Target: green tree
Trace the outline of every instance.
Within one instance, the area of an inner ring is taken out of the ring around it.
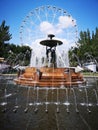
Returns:
[[[98,29],[97,26],[94,32],[93,30],[91,35],[89,29],[86,30],[88,31],[82,31],[80,32],[80,36],[78,42],[77,47],[70,49],[69,54],[70,52],[70,59],[73,59],[72,54],[75,53],[81,62],[82,63],[87,62],[86,55],[84,54],[89,54],[96,59],[97,59],[98,62]],[[72,65],[74,65],[75,61],[74,61]]]
[[[9,32],[9,26],[5,25],[5,20],[3,21],[2,22],[0,26],[0,57],[4,56],[6,46],[6,42],[10,40],[12,37],[10,36],[12,36]]]

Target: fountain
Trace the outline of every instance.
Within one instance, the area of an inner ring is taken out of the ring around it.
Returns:
[[[41,39],[38,43],[41,47],[41,49],[36,47],[39,50],[34,50],[35,48],[32,51],[30,66],[23,67],[18,64],[18,60],[21,54],[17,55],[13,62],[15,69],[21,68],[26,70],[22,72],[17,76],[7,75],[0,75],[0,129],[22,129],[27,130],[32,129],[36,130],[40,129],[45,130],[43,129],[63,130],[68,129],[77,130],[75,129],[84,130],[86,129],[91,130],[91,129],[96,130],[98,129],[98,121],[97,123],[98,117],[98,78],[94,76],[94,72],[92,77],[83,77],[79,71],[82,70],[80,66],[74,67],[69,67],[68,59],[68,55],[65,50],[60,50],[65,43],[60,40],[55,39],[53,31],[51,35],[50,31],[48,37],[46,40]],[[49,6],[47,9],[51,9],[54,11],[53,20],[57,11],[62,13],[61,9],[56,9],[56,7],[51,8]],[[35,10],[36,13],[41,14],[37,11],[40,11],[46,8],[41,8],[41,10]],[[78,56],[77,58],[74,53],[74,58],[75,56],[79,62]],[[56,37],[59,37],[56,32]],[[24,63],[25,58],[22,59]],[[47,14],[49,10],[46,10]],[[66,14],[65,10],[63,14]],[[88,82],[85,84],[85,80]],[[42,16],[47,16],[46,14]],[[66,37],[64,32],[64,37]],[[23,25],[21,28],[23,29]],[[42,12],[43,14],[45,11]],[[28,17],[25,18],[28,19]],[[50,10],[49,13],[50,15]],[[38,30],[39,32],[39,27]],[[25,53],[24,56],[25,57]]]
[[[42,50],[46,52],[46,55],[43,57],[42,57],[45,61],[44,66],[38,67],[28,67],[26,68],[24,73],[20,75],[19,76],[18,78],[14,79],[15,83],[27,86],[32,86],[32,87],[36,86],[41,87],[60,87],[62,85],[66,87],[71,86],[78,86],[80,84],[85,84],[85,81],[79,71],[80,71],[80,68],[70,67],[64,66],[64,63],[62,66],[58,66],[58,61],[62,61],[62,57],[59,59],[57,51],[57,47],[61,46],[63,44],[62,41],[54,39],[52,38],[56,36],[52,34],[49,34],[48,37],[49,39],[44,40],[40,41],[40,43],[41,45],[46,47],[46,50]],[[38,60],[37,58],[37,62],[39,62]]]
[[[44,62],[44,66],[41,67],[40,65],[36,67],[31,66],[25,69],[24,73],[20,73],[20,75],[16,76],[17,81],[22,81],[20,82],[15,82],[15,76],[11,78],[11,75],[1,75],[0,80],[0,110],[1,118],[0,120],[2,129],[10,127],[10,128],[23,129],[38,129],[38,124],[43,129],[47,129],[51,126],[52,129],[71,129],[75,130],[77,125],[77,129],[93,129],[97,129],[97,123],[98,115],[97,117],[98,107],[98,78],[94,76],[94,72],[91,77],[84,77],[86,79],[87,83],[85,84],[83,79],[81,83],[79,79],[78,81],[78,76],[79,76],[83,77],[78,71],[79,65],[77,68],[73,67],[67,67],[62,65],[62,67],[58,65],[60,65],[58,61],[62,60],[64,58],[60,59],[56,56],[61,56],[57,54],[57,48],[63,45],[63,43],[61,42],[62,44],[58,44],[55,48],[56,59],[52,60],[51,59],[51,50],[48,58],[46,54],[45,56],[46,58]],[[45,53],[44,51],[45,55],[47,51],[52,46],[46,46],[40,42],[41,46],[45,46]],[[76,75],[77,77],[74,81],[72,75]],[[49,37],[49,43],[50,41],[55,39]],[[35,73],[32,73],[31,69],[35,70]],[[42,73],[41,78],[39,74],[41,71]],[[31,72],[35,77],[31,76]],[[69,76],[68,77],[68,81],[66,76],[65,75]],[[43,87],[41,84],[42,82],[44,85]],[[68,85],[67,82],[71,82]],[[73,82],[76,82],[76,84],[73,84]],[[33,81],[33,86],[30,82],[32,83]],[[4,126],[2,125],[4,122]],[[53,45],[52,50],[54,47]],[[6,121],[2,120],[5,119]],[[46,66],[45,64],[46,61]],[[42,122],[47,122],[45,123]],[[77,82],[76,81],[77,78]]]

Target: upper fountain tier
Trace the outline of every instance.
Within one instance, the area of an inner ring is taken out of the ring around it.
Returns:
[[[63,42],[59,40],[53,39],[52,38],[56,36],[52,34],[50,34],[47,36],[51,39],[47,39],[40,42],[40,44],[46,46],[51,47],[49,48],[56,47],[58,45],[62,45],[63,43]]]

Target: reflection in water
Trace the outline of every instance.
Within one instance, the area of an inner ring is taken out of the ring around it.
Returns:
[[[63,86],[59,87],[61,88],[56,88],[52,87],[52,88],[47,87],[42,88],[36,87],[28,87],[18,86],[14,84],[12,78],[10,80],[3,77],[1,78],[0,79],[0,129],[15,129],[22,130],[20,129],[27,130],[32,130],[30,129],[37,130],[97,130],[98,128],[97,119],[98,121],[98,88],[97,90],[98,84],[98,79],[96,78],[88,79],[88,83],[87,86],[82,86],[70,88],[67,88]]]

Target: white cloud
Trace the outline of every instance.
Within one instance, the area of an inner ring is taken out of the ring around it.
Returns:
[[[55,34],[55,30],[54,26],[50,23],[46,21],[43,21],[40,25],[40,31],[45,34]]]
[[[64,16],[60,16],[59,19],[59,21],[57,26],[62,29],[64,29],[74,26],[76,23],[76,21],[71,18],[73,17]]]
[[[40,31],[45,34],[56,34],[54,35],[58,34],[61,34],[65,31],[63,30],[71,27],[73,27],[76,23],[76,21],[72,19],[72,17],[65,16],[61,16],[58,18],[58,22],[54,24],[51,23],[47,21],[44,21],[40,23],[39,28]]]

